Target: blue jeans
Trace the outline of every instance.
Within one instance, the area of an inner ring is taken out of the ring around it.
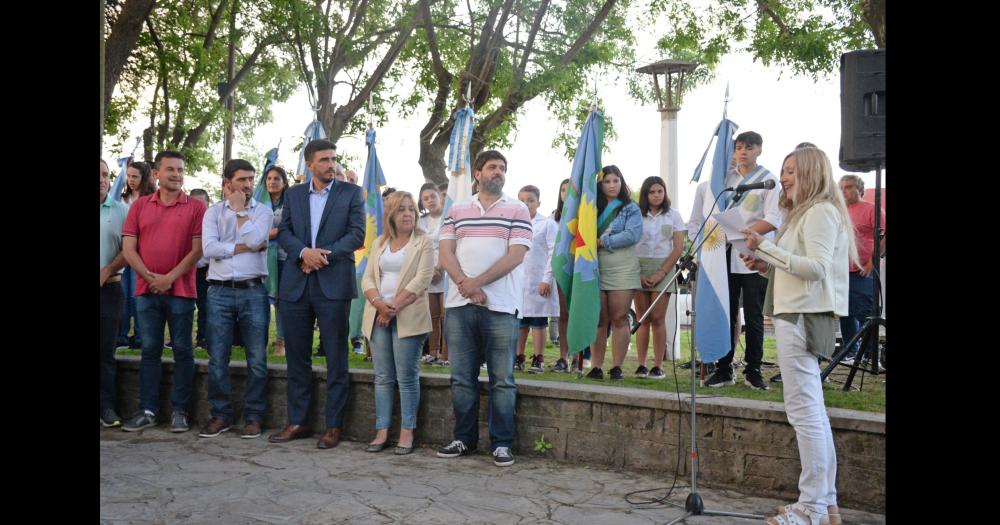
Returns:
[[[243,338],[248,368],[248,376],[245,391],[244,421],[262,421],[266,405],[267,364],[266,359],[266,340],[270,313],[265,286],[259,285],[244,289],[239,289],[210,285],[207,294],[208,323],[207,323],[209,362],[208,400],[211,406],[211,416],[232,423],[235,417],[232,404],[229,368],[232,346],[234,325],[238,326]]]
[[[140,324],[137,313],[136,297],[134,296],[136,287],[136,275],[130,266],[125,266],[122,275],[121,285],[124,293],[124,300],[122,304],[122,310],[119,330],[117,340],[117,346],[127,346],[129,343],[129,332],[132,325],[132,320],[135,319],[134,339],[134,343],[141,346],[142,339],[140,331]]]
[[[159,394],[162,365],[161,360],[164,347],[163,335],[165,326],[169,325],[173,343],[172,350],[174,357],[174,381],[172,397],[172,410],[186,413],[193,387],[194,367],[192,333],[195,299],[149,293],[136,297],[137,313],[143,341],[140,366],[140,408],[156,413],[159,407]]]
[[[850,272],[849,277],[849,315],[840,318],[842,344],[846,345],[855,334],[859,331],[860,327],[872,313],[872,293],[874,289],[874,280],[872,274],[867,277],[863,277],[857,272]],[[853,359],[859,351],[861,342],[859,339],[845,356],[845,359]]]
[[[451,365],[451,390],[455,420],[454,439],[462,441],[468,448],[476,448],[479,438],[478,416],[480,399],[479,388],[479,373],[481,364],[487,362],[489,379],[489,401],[488,420],[491,448],[512,447],[515,431],[514,414],[517,390],[513,371],[516,341],[518,334],[518,321],[515,315],[491,311],[485,307],[477,305],[467,305],[448,309],[445,319],[445,334]]]
[[[401,414],[401,428],[415,429],[420,396],[419,369],[421,350],[427,334],[399,338],[396,318],[386,327],[381,327],[376,323],[372,332],[371,347],[375,378],[374,387],[376,410],[376,429],[389,429],[395,397],[395,383],[399,385]]]

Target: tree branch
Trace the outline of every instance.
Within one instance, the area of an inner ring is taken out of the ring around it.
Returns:
[[[334,123],[330,135],[338,138],[346,127],[349,120],[361,107],[367,101],[369,96],[382,81],[402,50],[416,26],[420,22],[421,16],[411,15],[409,26],[405,31],[401,31],[392,45],[356,96],[346,104],[337,109],[334,115]]]
[[[543,0],[539,6],[529,32],[528,38],[524,48],[521,61],[518,65],[514,72],[510,86],[511,91],[517,90],[520,86],[523,80],[524,74],[536,36],[550,4],[550,0]]]
[[[105,43],[104,93],[103,92],[105,116],[110,105],[114,89],[118,83],[122,74],[142,31],[143,22],[150,14],[155,5],[155,0],[132,0],[125,3],[119,15],[110,24],[110,32]]]
[[[587,26],[576,39],[571,47],[560,58],[557,67],[541,73],[519,89],[508,91],[504,101],[475,128],[484,136],[497,127],[510,114],[516,111],[526,102],[532,99],[546,89],[552,71],[566,66],[575,59],[586,44],[603,24],[616,4],[618,0],[606,0],[602,7]]]
[[[294,30],[295,56],[302,72],[308,92],[309,99],[311,104],[315,104],[316,94],[312,83],[313,79],[312,73],[308,68],[305,61],[305,53],[300,30],[298,24],[294,24]]]
[[[769,4],[768,0],[757,0],[756,2],[760,11],[768,16],[779,28],[782,34],[789,36],[795,36],[796,31],[785,24],[781,17],[777,14]]]
[[[420,133],[421,144],[429,140],[432,132],[443,119],[454,76],[447,70],[442,61],[433,24],[428,0],[420,0],[420,5],[423,15],[424,29],[427,35],[429,48],[431,52],[433,69],[438,85],[430,117]]]
[[[352,38],[361,22],[367,14],[368,0],[353,0],[347,23],[349,27],[346,33],[336,40],[332,54],[328,56],[326,75],[326,83],[331,86],[331,92],[336,73],[340,71],[345,60],[345,51],[346,45]]]
[[[165,54],[163,43],[159,38],[154,26],[151,18],[148,14],[145,21],[152,40],[157,49],[157,55],[159,63],[159,68],[158,75],[159,81],[157,87],[162,83],[163,91],[164,113],[165,118],[161,127],[157,128],[154,123],[155,119],[155,95],[154,98],[154,108],[151,118],[151,128],[157,131],[157,143],[162,145],[165,139],[165,135],[170,123],[170,102]]]
[[[221,20],[224,9],[227,4],[227,0],[220,0],[219,4],[213,13],[202,45],[203,49],[209,49],[214,42],[216,37],[216,32]],[[177,111],[177,117],[175,126],[172,135],[171,143],[175,144],[180,143],[184,135],[184,127],[185,119],[189,105],[189,100],[193,97],[187,97],[182,99]],[[200,54],[197,59],[191,75],[185,87],[184,93],[193,93],[195,87],[201,76],[204,65]]]

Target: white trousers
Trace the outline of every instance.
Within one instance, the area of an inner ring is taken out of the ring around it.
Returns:
[[[782,378],[784,400],[787,417],[796,433],[802,470],[798,485],[800,492],[799,503],[821,514],[827,514],[827,506],[836,505],[836,455],[830,422],[825,408],[819,364],[815,355],[807,351],[803,319],[801,314],[795,324],[774,317],[774,325],[777,345],[778,361]]]

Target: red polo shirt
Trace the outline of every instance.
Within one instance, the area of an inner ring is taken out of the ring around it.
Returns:
[[[174,202],[168,205],[161,202],[158,191],[150,195],[136,200],[131,206],[122,229],[123,236],[137,237],[137,249],[140,257],[149,271],[164,275],[177,266],[192,249],[192,239],[202,237],[202,220],[207,207],[202,201],[190,198],[187,194],[182,192]],[[196,265],[192,265],[191,269],[175,281],[167,294],[178,297],[197,298],[197,291],[195,281]],[[142,276],[138,276],[135,295],[139,296],[147,292],[148,284]]]
[[[875,205],[862,200],[854,204],[848,206],[848,211],[854,226],[858,256],[862,265],[871,260],[873,253],[874,243]],[[880,224],[882,231],[886,230],[885,209],[881,209]],[[861,268],[849,262],[850,272],[858,272]]]

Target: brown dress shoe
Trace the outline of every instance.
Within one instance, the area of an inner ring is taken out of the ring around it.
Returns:
[[[243,428],[240,437],[246,439],[258,438],[261,434],[262,430],[261,421],[248,421]]]
[[[268,441],[272,443],[283,443],[293,440],[311,437],[312,433],[309,428],[303,425],[290,425],[292,424],[286,426],[283,430],[276,434],[269,436]]]
[[[336,447],[339,443],[341,435],[341,429],[336,427],[330,427],[318,441],[317,446],[320,449],[327,449]]]

